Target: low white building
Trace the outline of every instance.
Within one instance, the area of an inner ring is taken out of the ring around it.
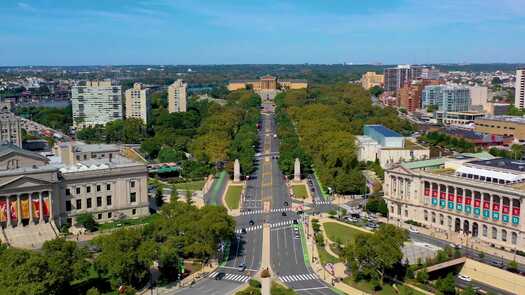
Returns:
[[[402,162],[426,159],[430,158],[430,153],[429,149],[422,146],[405,138],[404,139],[404,144],[402,148],[392,147],[385,147],[370,137],[368,136],[356,136],[357,156],[359,161],[368,162],[368,161],[375,162],[377,158],[382,168],[388,168],[395,164]]]

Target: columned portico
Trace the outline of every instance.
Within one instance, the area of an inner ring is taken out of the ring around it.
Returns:
[[[2,197],[0,197],[0,201],[4,201],[2,216],[5,216],[5,227],[10,228],[16,226],[24,226],[23,220],[27,220],[29,224],[42,223],[46,221],[45,217],[47,217],[51,220],[53,218],[51,205],[51,193],[48,191],[40,191],[37,192],[14,194]],[[28,208],[24,209],[26,205],[22,204],[27,200]],[[36,206],[35,201],[36,197],[38,197],[38,203]],[[16,223],[13,224],[13,222],[16,217]],[[15,202],[14,206],[12,208],[13,202]],[[47,208],[47,214],[44,213]],[[45,202],[47,197],[47,205]]]

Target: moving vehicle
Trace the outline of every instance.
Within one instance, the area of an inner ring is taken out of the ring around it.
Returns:
[[[246,234],[247,233],[246,228],[242,228],[241,231],[242,234]]]
[[[287,216],[286,212],[282,212],[282,216]]]
[[[298,220],[296,219],[294,219],[293,222],[293,224],[298,224]]]
[[[213,278],[216,280],[221,280],[225,275],[225,273],[224,272],[220,272]]]
[[[410,233],[419,233],[419,231],[415,228],[411,226],[410,226],[408,230]]]
[[[466,275],[458,274],[457,278],[466,282],[470,282],[472,281],[471,277],[470,277]]]
[[[250,226],[252,226],[256,223],[252,220],[250,220],[249,223]]]
[[[244,271],[246,270],[246,265],[244,262],[240,264],[239,267],[239,271],[243,272]]]

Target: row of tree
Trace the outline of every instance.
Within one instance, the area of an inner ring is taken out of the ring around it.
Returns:
[[[433,146],[438,146],[446,148],[452,149],[461,153],[466,152],[476,152],[476,146],[472,143],[467,141],[463,138],[460,138],[453,136],[440,132],[429,132],[424,134],[419,137],[419,140],[425,141]]]
[[[74,242],[61,239],[46,242],[41,252],[36,252],[5,247],[0,249],[0,284],[4,294],[85,294],[87,290],[96,286],[103,292],[115,290],[121,285],[128,286],[130,290],[142,288],[149,279],[150,270],[154,261],[158,262],[162,280],[172,281],[178,278],[183,260],[188,258],[204,260],[216,257],[220,242],[233,238],[235,223],[223,207],[207,206],[200,209],[183,202],[173,202],[163,206],[158,217],[145,226],[119,230],[107,235],[101,235],[93,240],[89,249],[79,246]]]

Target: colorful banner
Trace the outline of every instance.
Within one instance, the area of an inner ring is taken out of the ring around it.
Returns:
[[[7,220],[7,202],[4,200],[0,200],[0,222],[6,222]]]
[[[446,192],[440,192],[440,199],[446,199]]]
[[[38,219],[40,217],[39,210],[40,212],[39,203],[39,199],[34,199],[32,200],[33,212],[33,217],[34,219]]]
[[[454,200],[454,194],[450,194],[449,192],[448,196],[448,200],[453,202]]]
[[[509,215],[504,214],[502,217],[502,221],[505,223],[508,223],[509,221]]]
[[[49,202],[49,198],[50,197],[46,198],[45,197],[43,207],[44,215],[45,217],[49,217],[49,208],[50,210]]]
[[[513,216],[512,219],[512,223],[515,224],[519,224],[519,217],[515,216]]]
[[[493,211],[500,211],[500,205],[495,203],[493,205]]]
[[[430,190],[429,189],[425,189],[424,191],[424,195],[427,196],[431,195],[430,194]]]
[[[465,204],[467,205],[471,205],[472,201],[473,200],[469,197],[466,197],[465,200]]]
[[[509,214],[510,211],[509,206],[503,205],[503,214]]]
[[[448,203],[448,209],[454,209],[454,202],[450,201]]]
[[[490,202],[486,201],[484,201],[483,204],[483,209],[488,209],[486,210],[490,209]]]
[[[438,194],[438,191],[432,191],[432,196],[433,198],[437,198]]]
[[[458,195],[457,197],[456,195],[457,203],[463,203],[463,197]]]
[[[470,214],[472,210],[472,207],[469,205],[465,205],[465,213]]]
[[[443,208],[447,207],[446,206],[446,200],[444,199],[440,199],[440,206]]]
[[[484,209],[483,212],[483,217],[485,218],[489,218],[490,216],[490,211],[486,209]]]
[[[456,203],[456,210],[461,211],[462,211],[463,207],[463,205],[459,203]]]
[[[479,208],[481,204],[481,201],[479,199],[475,199],[474,202],[474,207]]]
[[[22,219],[29,219],[30,216],[29,211],[29,199],[21,199],[21,207],[22,215],[21,213]]]
[[[519,216],[520,214],[520,208],[518,207],[513,207],[512,210],[512,215],[515,216]]]
[[[10,199],[9,203],[11,215],[11,219],[13,220],[17,220],[17,215],[18,217],[16,205],[17,202],[15,201],[11,201]]]
[[[432,198],[432,205],[436,206],[438,203],[438,202],[437,198]]]
[[[481,211],[481,209],[476,207],[474,209],[474,214],[476,215],[480,215]]]
[[[499,220],[499,214],[501,213],[497,212],[493,212],[492,214],[492,218],[497,221]]]

